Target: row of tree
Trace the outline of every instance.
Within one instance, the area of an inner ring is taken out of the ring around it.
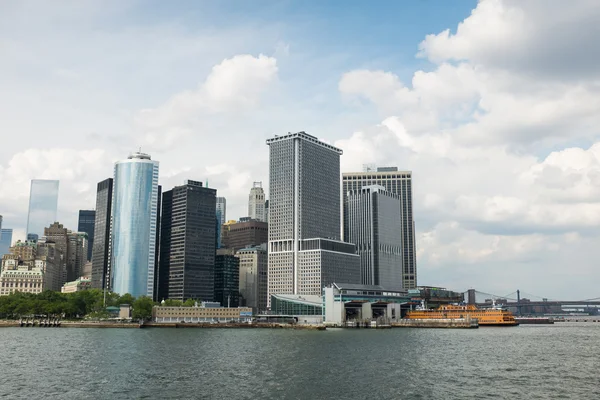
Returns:
[[[44,316],[50,318],[82,318],[86,316],[93,318],[106,318],[110,316],[105,307],[114,306],[118,307],[122,304],[132,305],[132,318],[137,319],[150,319],[152,314],[152,308],[155,304],[150,297],[142,296],[136,299],[130,294],[119,295],[115,293],[107,293],[105,301],[103,290],[91,289],[73,293],[63,293],[52,291],[46,291],[36,294],[16,292],[6,296],[0,296],[0,318],[9,319],[16,319],[29,316]]]

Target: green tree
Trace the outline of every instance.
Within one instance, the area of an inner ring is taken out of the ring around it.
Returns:
[[[164,306],[175,307],[180,307],[182,306],[182,302],[181,300],[172,299],[168,299],[164,300]],[[162,302],[161,303],[162,305]]]
[[[145,296],[141,296],[136,299],[133,303],[132,319],[143,320],[147,320],[151,319],[152,315],[152,311],[154,303],[150,297]]]
[[[131,294],[127,293],[121,296],[120,296],[115,306],[119,306],[122,304],[126,304],[133,305],[135,299]]]
[[[183,304],[184,307],[193,307],[195,305],[196,301],[197,300],[191,299],[187,299]]]

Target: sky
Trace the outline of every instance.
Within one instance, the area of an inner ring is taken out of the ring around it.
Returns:
[[[24,238],[30,179],[60,179],[58,220],[76,230],[78,209],[94,209],[96,183],[113,175],[113,163],[140,148],[160,162],[160,183],[165,191],[190,179],[207,182],[228,200],[227,219],[246,216],[248,194],[253,181],[262,181],[268,193],[268,137],[303,130],[343,149],[343,172],[362,171],[362,164],[373,163],[412,171],[418,259],[418,283],[462,291],[471,288],[499,295],[520,291],[552,299],[583,299],[600,297],[600,245],[600,46],[600,6],[596,0],[551,0],[411,1],[237,1],[25,1],[0,3],[0,214],[4,216],[3,227],[15,229],[14,239]]]

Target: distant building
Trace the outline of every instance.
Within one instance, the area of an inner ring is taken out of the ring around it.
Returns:
[[[129,155],[128,159],[116,162],[114,172],[112,212],[112,232],[111,273],[112,291],[121,295],[128,293],[135,297],[146,296],[154,298],[155,286],[155,272],[157,268],[157,257],[160,190],[158,185],[159,169],[159,162],[151,160],[150,155],[138,152]]]
[[[248,214],[249,218],[259,221],[266,222],[265,211],[265,193],[262,187],[262,182],[254,182],[253,186],[250,191],[249,197],[248,208]]]
[[[81,291],[86,290],[91,288],[91,279],[82,277],[74,281],[65,283],[62,287],[61,290],[62,293],[72,293]]]
[[[226,323],[230,322],[237,323],[250,323],[252,320],[252,308],[244,307],[229,308],[221,306],[215,306],[209,303],[202,302],[199,306],[191,307],[180,307],[154,306],[152,314],[152,318],[153,322],[164,323],[178,323],[182,322],[191,323]]]
[[[341,150],[303,132],[274,137],[266,141],[270,148],[269,219],[268,272],[269,302],[272,294],[321,295],[321,288],[335,281],[360,282],[360,259],[353,244],[341,242],[340,161]]]
[[[35,179],[31,181],[27,227],[27,233],[28,239],[38,240],[44,233],[44,228],[53,223],[57,220],[57,211],[59,184],[59,180],[43,180]]]
[[[56,243],[57,247],[65,257],[66,263],[66,282],[74,280],[81,275],[81,272],[86,261],[87,249],[87,236],[85,233],[73,232],[65,228],[62,224],[56,222],[44,229],[44,236],[46,242]]]
[[[371,166],[363,172],[342,173],[344,205],[346,203],[346,199],[348,192],[361,190],[364,186],[378,185],[384,187],[386,191],[399,196],[400,200],[400,209],[398,210],[401,218],[402,228],[402,235],[399,243],[402,249],[403,265],[403,288],[408,289],[416,288],[417,284],[416,248],[415,233],[415,226],[413,217],[412,174],[410,171],[400,171],[395,167],[383,167],[375,168]],[[347,240],[347,227],[344,225],[344,240]]]
[[[13,229],[3,228],[1,229],[0,230],[0,259],[4,254],[8,254],[12,245],[12,239]]]
[[[386,191],[382,186],[372,185],[348,192],[344,206],[344,223],[347,241],[356,245],[357,251],[361,258],[361,283],[365,285],[384,285],[389,289],[398,290],[402,289],[403,279],[403,256],[401,243],[402,233],[402,223],[399,211],[401,205],[399,196]]]
[[[188,180],[185,185],[175,187],[171,190],[164,192],[162,202],[161,238],[160,251],[160,263],[158,277],[158,301],[166,298],[179,300],[194,299],[208,301],[212,301],[214,296],[215,240],[216,235],[215,226],[215,217],[216,189],[203,187],[201,182]]]
[[[10,295],[15,292],[29,293],[36,294],[40,293],[45,289],[44,274],[42,269],[38,267],[27,265],[5,265],[0,273],[0,296]]]
[[[265,222],[269,223],[269,200],[265,200]]]
[[[94,237],[95,215],[96,214],[95,210],[80,210],[79,213],[78,228],[78,232],[85,232],[87,235],[87,240],[88,244],[87,248],[86,261],[90,261],[92,258],[93,247]]]
[[[223,251],[219,250],[215,259],[214,285],[215,301],[226,307],[238,307],[239,303],[239,268],[240,260],[234,256],[232,252]]]
[[[109,278],[110,272],[110,256],[111,215],[113,191],[113,179],[109,178],[98,183],[97,188],[93,246],[92,251],[92,270],[91,279],[93,288],[100,289],[110,288],[110,282]]]
[[[239,286],[240,304],[243,306],[251,307],[255,313],[261,313],[266,311],[267,307],[267,283],[268,278],[267,263],[268,257],[265,243],[264,245],[244,248],[237,251],[235,255],[239,260]]]
[[[244,222],[231,223],[229,222],[224,225],[222,231],[222,247],[236,251],[246,247],[257,246],[268,242],[268,224],[265,222],[254,220],[249,220]]]
[[[224,197],[216,197],[216,202],[215,209],[219,214],[220,219],[219,222],[222,226],[227,220],[226,215],[226,198]]]

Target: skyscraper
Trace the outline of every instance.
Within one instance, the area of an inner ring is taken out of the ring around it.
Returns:
[[[361,189],[348,192],[344,206],[344,215],[345,237],[348,242],[354,243],[361,258],[361,283],[367,285],[381,285],[390,290],[402,290],[403,279],[402,260],[403,256],[400,241],[402,233],[402,223],[400,214],[398,210],[401,205],[399,196],[388,192],[381,186],[368,186]]]
[[[270,150],[270,171],[268,269],[268,280],[269,302],[271,294],[299,294],[321,295],[322,287],[333,282],[360,283],[360,258],[356,253],[354,245],[340,241],[341,232],[340,203],[340,157],[342,150],[320,141],[316,138],[303,132],[280,136],[267,140]]]
[[[402,226],[401,237],[399,238],[402,249],[403,289],[410,289],[415,288],[417,284],[417,273],[415,239],[415,227],[413,217],[412,194],[412,173],[409,171],[398,171],[397,167],[380,167],[374,171],[372,167],[364,172],[346,173],[343,174],[343,194],[345,203],[348,192],[361,190],[364,186],[378,185],[384,187],[386,191],[399,196],[400,200],[400,208],[398,211],[400,215]],[[347,241],[347,228],[344,226],[344,237]]]
[[[219,222],[221,226],[222,225],[227,221],[226,216],[226,198],[224,197],[216,197],[216,211],[220,214],[218,214],[220,218]]]
[[[116,162],[114,179],[112,209],[112,234],[111,271],[112,291],[121,294],[129,293],[135,297],[144,295],[154,297],[156,261],[156,245],[158,216],[159,188],[158,184],[159,166],[158,161],[152,161],[150,155],[138,152],[129,155],[128,159]]]
[[[239,307],[239,272],[240,260],[235,256],[231,250],[227,249],[220,249],[217,253],[215,258],[214,279],[214,300],[225,307]]]
[[[13,229],[3,228],[0,231],[0,258],[1,258],[3,254],[8,254],[12,245],[12,237]]]
[[[169,191],[164,192],[162,200],[160,259],[157,300],[162,300],[166,298],[183,300],[194,299],[205,301],[212,301],[214,297],[215,242],[216,238],[215,222],[216,190],[203,187],[201,182],[189,180],[184,185],[176,187]]]
[[[265,213],[265,195],[264,191],[262,187],[262,182],[254,182],[249,194],[248,211],[248,216],[252,219],[264,222],[266,222]]]
[[[267,283],[268,279],[267,270],[267,258],[266,243],[260,246],[247,247],[236,252],[235,256],[239,258],[239,283],[240,305],[245,306],[252,307],[254,313],[261,313],[266,311],[267,303]]]
[[[112,203],[113,181],[112,177],[98,183],[97,188],[96,205],[94,229],[92,251],[92,275],[91,279],[93,288],[102,289],[110,287],[109,277],[110,269],[110,243],[111,221],[111,209]]]
[[[44,234],[44,228],[57,221],[57,209],[59,184],[59,180],[41,180],[35,179],[31,181],[28,218],[27,223],[27,239],[36,240]]]
[[[78,232],[85,232],[87,235],[88,244],[86,257],[88,261],[92,259],[93,246],[94,238],[94,234],[95,216],[96,212],[93,210],[80,210],[79,213],[78,228]]]

